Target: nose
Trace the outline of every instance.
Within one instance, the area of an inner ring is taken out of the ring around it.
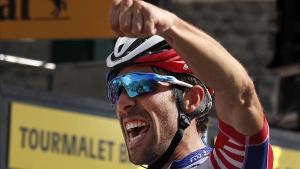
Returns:
[[[123,90],[119,97],[117,104],[117,108],[122,112],[126,112],[130,111],[131,108],[135,106],[135,100],[134,98],[130,98],[127,94],[126,91]]]

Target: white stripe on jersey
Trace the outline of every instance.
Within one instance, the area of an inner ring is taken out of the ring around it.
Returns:
[[[213,155],[216,161],[221,169],[227,169],[227,167],[222,163],[221,158],[220,160],[216,153],[217,150],[215,148],[213,151]]]
[[[245,155],[245,151],[241,151],[228,146],[229,145],[225,145],[224,148],[226,150],[232,153],[240,156],[244,156]]]
[[[240,162],[235,160],[230,157],[221,149],[219,150],[220,152],[227,161],[238,168],[242,168],[243,164],[243,163]]]

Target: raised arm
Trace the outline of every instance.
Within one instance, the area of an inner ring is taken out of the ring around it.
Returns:
[[[260,104],[252,81],[243,67],[237,60],[233,58],[229,52],[214,39],[202,31],[189,24],[177,17],[174,17],[174,22],[173,26],[162,34],[171,45],[181,55],[196,74],[207,84],[215,90],[215,104],[218,117],[226,123],[230,125],[240,132],[246,135],[252,135],[258,132],[263,127],[263,119],[264,117],[262,108]]]
[[[195,74],[209,86],[215,90],[215,102],[218,118],[231,126],[244,135],[252,135],[258,132],[263,126],[263,111],[258,98],[252,81],[243,66],[226,51],[222,45],[201,30],[184,21],[175,15],[167,11],[142,1],[136,0],[114,0],[112,7],[110,20],[112,29],[120,36],[124,36],[139,37],[156,34],[163,36],[176,51],[184,58]]]

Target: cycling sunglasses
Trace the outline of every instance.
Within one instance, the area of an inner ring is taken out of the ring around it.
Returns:
[[[173,76],[154,74],[156,73],[131,72],[133,73],[130,73],[113,78],[108,84],[108,97],[112,104],[116,104],[122,91],[124,90],[126,91],[128,96],[132,98],[139,96],[143,94],[152,92],[156,90],[159,84],[159,82],[166,82],[172,84],[186,87],[190,88],[194,86],[190,84],[179,80]]]

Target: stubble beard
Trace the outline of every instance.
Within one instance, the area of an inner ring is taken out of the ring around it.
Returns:
[[[161,139],[154,138],[156,137],[154,135],[153,138],[149,140],[146,141],[148,141],[148,145],[147,146],[143,146],[145,147],[144,150],[139,149],[139,147],[135,147],[134,149],[130,150],[128,149],[129,160],[134,164],[139,165],[147,164],[151,164],[153,163],[166,151],[170,144],[176,131],[174,133],[170,131],[170,126],[164,126],[164,129],[161,129],[161,131],[168,131],[170,132],[162,132],[166,134],[160,135],[161,136],[155,135]],[[138,154],[140,155],[135,155]]]

